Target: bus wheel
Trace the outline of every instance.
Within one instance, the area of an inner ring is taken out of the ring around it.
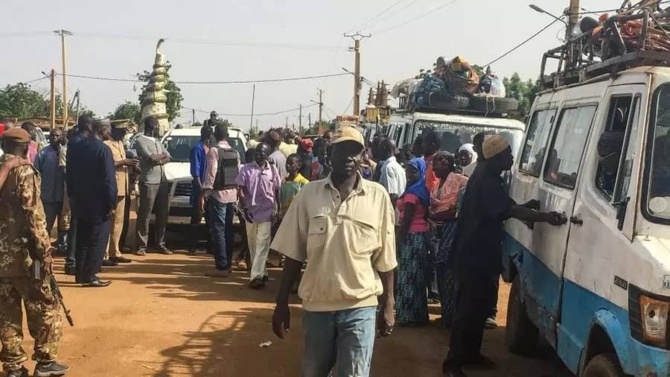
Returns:
[[[509,296],[505,339],[509,350],[513,353],[525,355],[531,354],[536,348],[538,337],[538,329],[529,319],[524,306],[521,300],[521,284],[519,275],[517,275],[512,284]]]
[[[582,375],[584,377],[626,377],[622,369],[615,354],[609,353],[606,354],[601,354],[596,356],[589,361]]]

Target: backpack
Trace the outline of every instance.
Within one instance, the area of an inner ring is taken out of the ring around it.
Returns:
[[[216,146],[218,153],[218,165],[217,174],[213,186],[213,190],[222,190],[236,187],[235,179],[238,173],[239,152],[233,148],[223,148],[219,146]]]

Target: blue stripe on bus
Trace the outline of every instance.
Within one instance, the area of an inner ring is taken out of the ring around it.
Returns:
[[[569,280],[563,280],[563,295],[560,322],[558,329],[557,340],[554,345],[560,358],[572,372],[576,374],[584,369],[583,360],[586,356],[586,348],[591,331],[596,326],[600,326],[607,335],[615,350],[625,374],[644,377],[654,374],[659,377],[670,377],[670,351],[645,345],[631,337],[627,310]],[[558,292],[547,287],[556,287],[555,283],[561,280],[537,258],[510,236],[508,234],[504,240],[505,264],[507,269],[513,263],[524,281],[522,285],[528,306],[527,310],[532,321],[540,328],[540,332],[552,344],[551,328],[548,327],[552,321],[547,315],[550,311],[545,308],[532,308],[534,302],[540,305],[556,302]],[[536,296],[533,301],[528,301],[529,292]],[[535,289],[533,284],[539,284],[543,289]]]

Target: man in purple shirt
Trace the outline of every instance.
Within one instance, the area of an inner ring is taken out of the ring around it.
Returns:
[[[250,288],[255,289],[264,288],[267,277],[266,263],[270,248],[272,222],[276,214],[276,203],[277,193],[282,181],[277,167],[268,162],[270,147],[266,144],[262,143],[257,146],[255,154],[255,161],[245,164],[241,169],[235,180],[239,187],[239,200],[246,222],[246,226],[249,248],[252,262]]]

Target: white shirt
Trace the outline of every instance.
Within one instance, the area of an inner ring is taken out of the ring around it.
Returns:
[[[403,194],[406,188],[406,176],[404,168],[399,164],[394,156],[392,156],[382,163],[381,171],[380,184],[385,187],[389,195],[395,195],[399,196]]]

